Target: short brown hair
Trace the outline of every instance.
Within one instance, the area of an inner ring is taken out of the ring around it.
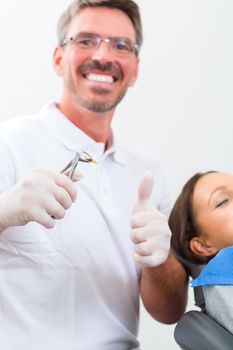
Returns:
[[[217,171],[207,171],[209,172],[197,173],[188,180],[184,186],[180,194],[175,203],[170,215],[168,223],[172,233],[171,244],[172,249],[174,250],[175,254],[187,261],[197,264],[202,264],[208,262],[212,257],[203,257],[199,256],[191,251],[189,247],[189,243],[192,238],[200,235],[201,229],[198,225],[196,221],[195,214],[193,208],[193,194],[196,184],[201,177],[210,173],[214,173]]]
[[[63,43],[66,38],[68,28],[71,21],[78,12],[83,9],[90,7],[106,7],[120,10],[126,14],[130,19],[134,27],[136,35],[136,42],[140,49],[143,39],[142,29],[141,18],[138,5],[132,0],[74,0],[69,6],[63,13],[60,18],[57,25],[57,29],[58,41],[60,45]]]

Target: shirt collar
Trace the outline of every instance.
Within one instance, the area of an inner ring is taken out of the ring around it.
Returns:
[[[117,163],[124,164],[126,163],[126,159],[125,154],[123,150],[117,143],[116,137],[113,131],[112,131],[108,142],[109,146],[105,153],[106,156],[110,154],[112,154],[112,155],[114,159]]]
[[[113,131],[111,131],[111,135],[108,143],[109,147],[105,152],[104,148],[104,144],[96,142],[76,126],[57,108],[55,103],[52,102],[44,106],[40,114],[41,120],[45,125],[54,135],[68,150],[75,151],[79,150],[84,149],[92,155],[98,161],[108,156],[112,155],[114,160],[119,163],[126,164],[125,155],[117,144]]]

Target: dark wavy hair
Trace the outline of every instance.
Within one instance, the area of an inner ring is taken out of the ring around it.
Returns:
[[[207,171],[209,172],[197,173],[188,180],[184,186],[179,196],[176,201],[169,217],[168,223],[172,233],[171,246],[175,254],[185,260],[197,264],[203,264],[208,262],[212,257],[206,257],[200,256],[194,253],[190,250],[189,245],[190,240],[194,237],[200,236],[201,232],[201,228],[197,224],[193,207],[193,193],[196,185],[199,179],[208,174],[212,173],[216,173],[216,171]]]

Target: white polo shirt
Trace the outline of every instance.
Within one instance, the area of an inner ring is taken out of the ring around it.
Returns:
[[[150,156],[133,152],[117,147],[115,143],[104,153],[104,144],[95,142],[76,127],[51,102],[38,115],[26,117],[18,117],[0,125],[0,159],[1,163],[0,184],[0,192],[5,191],[20,180],[33,168],[39,168],[60,171],[74,156],[75,151],[85,149],[98,161],[97,165],[79,162],[78,168],[84,173],[84,178],[77,183],[78,190],[77,200],[67,212],[63,220],[58,220],[54,229],[46,229],[37,223],[30,223],[25,226],[9,228],[0,235],[0,347],[5,350],[48,350],[125,350],[135,348],[139,345],[137,339],[139,308],[139,286],[140,268],[133,259],[133,245],[130,240],[130,218],[136,197],[139,180],[146,170],[150,169],[155,176],[154,203],[163,212],[168,212],[170,201],[167,188],[159,163]]]

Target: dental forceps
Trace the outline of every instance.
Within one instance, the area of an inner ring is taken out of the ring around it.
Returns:
[[[63,173],[70,168],[68,176],[71,180],[73,180],[73,176],[79,161],[80,161],[88,163],[97,163],[95,159],[91,158],[93,157],[85,151],[80,151],[82,152],[76,152],[74,157],[67,165],[64,169],[62,169],[61,173]]]

